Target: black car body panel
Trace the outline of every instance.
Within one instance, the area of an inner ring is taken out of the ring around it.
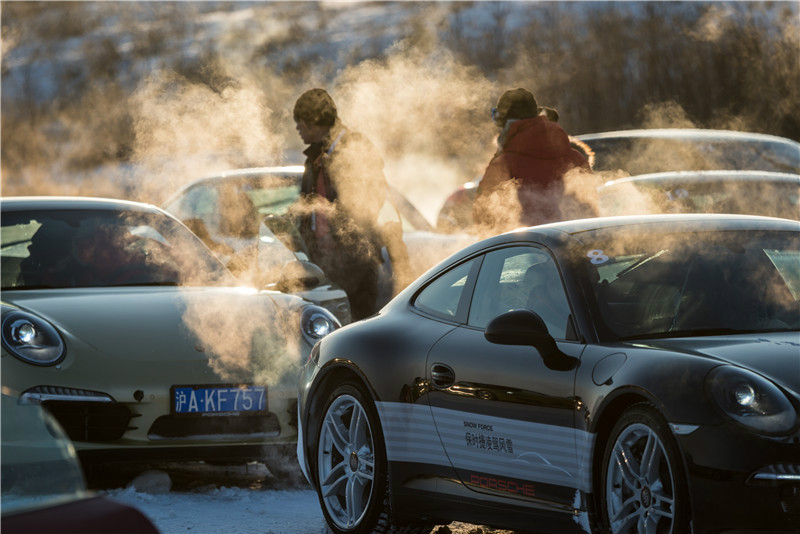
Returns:
[[[717,331],[671,335],[646,334],[628,339],[606,325],[583,266],[597,251],[585,252],[599,235],[621,236],[631,227],[647,234],[652,242],[680,231],[697,236],[698,242],[716,233],[744,232],[741,236],[785,231],[796,248],[800,226],[790,221],[746,216],[669,215],[570,221],[510,232],[472,245],[435,266],[392,300],[377,317],[344,328],[318,343],[300,379],[300,462],[313,486],[318,486],[316,442],[326,400],[339,383],[363,383],[376,407],[388,462],[391,509],[397,521],[437,523],[458,520],[506,528],[585,532],[597,529],[601,519],[602,458],[616,422],[626,413],[642,405],[658,412],[668,424],[680,458],[673,475],[686,479],[689,511],[694,532],[752,529],[785,530],[800,528],[800,432],[797,415],[800,408],[800,340],[797,324],[752,333]],[[471,325],[470,304],[477,306],[476,272],[492,269],[487,251],[504,251],[512,247],[528,247],[553,261],[568,299],[571,324],[550,344],[507,341],[507,345],[488,342],[484,327]],[[713,401],[712,377],[722,369],[755,373],[779,392],[791,428],[758,432],[731,418]],[[462,300],[449,304],[450,319],[421,305],[426,290],[450,274],[461,278]],[[733,503],[737,510],[723,513]]]

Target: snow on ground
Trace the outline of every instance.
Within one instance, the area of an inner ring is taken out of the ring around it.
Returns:
[[[112,472],[111,477],[93,484],[95,491],[135,507],[147,516],[163,534],[329,534],[316,494],[305,481],[290,483],[276,479],[263,464],[250,464],[246,466],[211,466],[198,461],[157,465],[144,470]],[[432,528],[431,534],[513,534],[509,532],[454,521],[449,525]]]
[[[200,462],[176,462],[149,466],[111,469],[90,484],[96,491],[133,506],[148,516],[162,534],[196,533],[201,534],[319,534],[327,532],[317,496],[305,481],[290,483],[276,479],[263,464],[254,463],[246,465],[211,465]]]
[[[254,489],[223,486],[207,490],[159,494],[137,491],[134,487],[106,491],[109,496],[136,507],[149,517],[162,534],[194,533],[211,534],[321,534],[327,532],[316,494],[310,489],[283,490],[269,489]]]

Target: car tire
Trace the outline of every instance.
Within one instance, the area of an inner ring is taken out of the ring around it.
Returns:
[[[370,397],[355,383],[345,383],[334,390],[328,397],[318,429],[315,470],[316,488],[324,515],[330,531],[337,534],[417,532],[416,528],[409,526],[402,527],[393,522],[390,511],[390,496],[386,452],[376,408]]]
[[[600,510],[603,531],[611,533],[629,533],[660,532],[678,534],[690,531],[688,493],[682,460],[678,447],[663,416],[650,404],[643,403],[632,406],[620,417],[609,436],[603,456],[600,493],[601,497]]]

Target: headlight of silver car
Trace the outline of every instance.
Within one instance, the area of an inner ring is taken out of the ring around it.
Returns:
[[[305,338],[312,346],[318,341],[341,326],[340,322],[326,309],[316,306],[308,306],[303,309],[301,320],[301,329]]]
[[[3,306],[2,323],[2,344],[7,351],[24,362],[35,365],[46,366],[54,365],[62,361],[66,354],[66,347],[60,335],[54,326],[40,317],[24,311]]]
[[[776,385],[763,377],[750,371],[732,366],[725,365],[714,368],[708,375],[706,380],[707,390],[723,413],[738,423],[757,431],[768,434],[786,434],[797,425],[797,412],[790,400]]]

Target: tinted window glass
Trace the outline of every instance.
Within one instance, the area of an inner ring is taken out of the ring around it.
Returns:
[[[479,274],[470,310],[468,323],[472,326],[483,328],[494,318],[504,312],[515,309],[529,309],[537,313],[544,321],[550,334],[557,339],[572,338],[570,323],[570,309],[557,268],[550,255],[543,250],[531,247],[514,247],[491,252],[486,255]]]
[[[446,319],[455,319],[459,304],[465,288],[468,276],[474,262],[472,260],[458,266],[444,274],[426,287],[415,299],[414,306],[421,311]]]

